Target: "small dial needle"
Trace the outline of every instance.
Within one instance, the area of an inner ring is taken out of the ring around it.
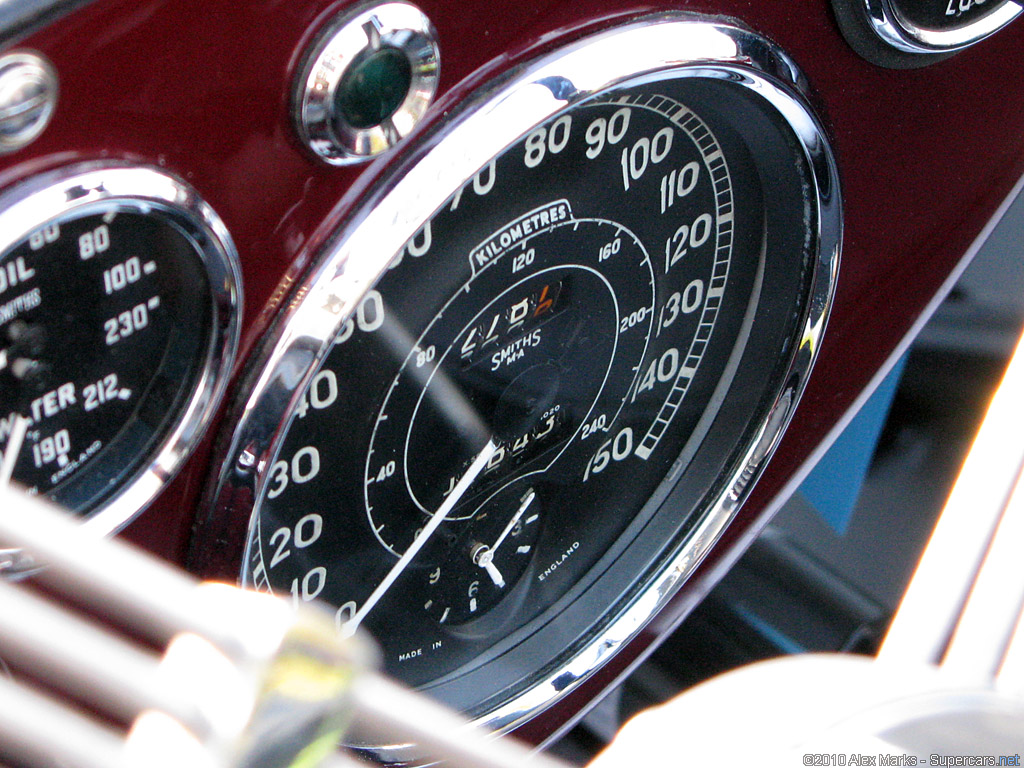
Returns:
[[[535,491],[531,488],[521,499],[519,508],[490,549],[492,553],[496,552],[526,511],[531,505],[536,497]]]
[[[478,563],[490,577],[495,585],[500,589],[504,587],[506,583],[500,571],[493,561],[493,555],[489,552],[485,552],[479,559]]]
[[[507,524],[493,545],[489,547],[483,546],[473,553],[473,562],[484,569],[498,588],[503,588],[505,584],[504,578],[493,562],[494,555],[520,519],[536,498],[536,492],[531,488],[521,499],[520,505],[517,511]]]
[[[369,613],[386,593],[459,502],[496,452],[497,446],[492,438],[476,457],[470,466],[451,492],[426,525],[364,603],[348,622],[343,625],[341,634],[345,637],[351,636]]]
[[[16,415],[13,422],[9,435],[6,449],[0,462],[0,489],[6,488],[10,482],[13,472],[29,423],[28,419],[20,415]]]

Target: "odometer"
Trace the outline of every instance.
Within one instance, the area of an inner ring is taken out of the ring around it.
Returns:
[[[566,691],[643,624],[696,564],[731,517],[776,442],[803,385],[830,299],[839,245],[838,188],[826,141],[789,80],[795,70],[765,42],[737,29],[678,19],[655,19],[608,32],[537,63],[527,73],[473,99],[463,114],[426,137],[328,247],[266,351],[220,483],[218,513],[201,530],[193,556],[199,568],[224,567],[211,543],[239,524],[223,514],[253,489],[241,579],[250,587],[334,605],[340,632],[367,628],[380,643],[388,672],[495,726],[517,723]],[[316,341],[313,329],[330,318],[330,329]],[[678,61],[680,49],[701,63]]]

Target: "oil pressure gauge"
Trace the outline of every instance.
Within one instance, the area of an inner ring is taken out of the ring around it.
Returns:
[[[235,353],[240,298],[237,257],[223,224],[188,186],[159,170],[92,163],[51,172],[6,192],[0,199],[0,400],[0,450],[5,451],[16,417],[28,419],[27,435],[14,464],[13,479],[33,493],[46,496],[106,531],[115,529],[144,507],[171,476],[197,439],[222,390]]]

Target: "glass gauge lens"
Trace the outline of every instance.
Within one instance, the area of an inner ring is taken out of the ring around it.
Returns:
[[[725,438],[708,433],[722,406],[721,387],[736,375],[736,358],[750,342],[749,314],[756,309],[776,318],[750,400],[755,404],[777,384],[777,364],[794,332],[808,265],[802,256],[808,172],[781,127],[739,88],[722,81],[669,80],[614,90],[551,119],[488,164],[422,227],[343,329],[296,411],[255,518],[245,575],[250,585],[338,605],[339,622],[351,618],[445,500],[490,436],[499,446],[481,474],[364,624],[383,646],[387,671],[413,685],[458,688],[457,678],[561,615],[574,594],[594,587],[598,577],[652,522],[659,505],[650,502],[677,461],[689,466],[700,447],[725,466],[752,414],[750,406],[721,416],[737,422]],[[717,476],[693,477],[696,492],[662,513],[673,538],[694,525],[698,500]],[[756,132],[760,152],[790,161],[776,176],[757,164],[736,123]],[[765,226],[773,231],[772,294],[765,293]],[[657,551],[645,548],[630,582],[641,576]],[[583,627],[562,626],[563,640],[579,641]],[[462,691],[456,703],[471,708],[479,703]],[[766,194],[785,200],[786,206],[765,206]],[[592,610],[619,597],[606,592]]]
[[[648,620],[707,551],[746,495],[791,413],[814,355],[832,292],[839,241],[838,188],[826,141],[792,86],[793,65],[761,39],[736,28],[668,18],[622,28],[552,56],[531,72],[478,97],[389,180],[324,255],[269,345],[235,433],[212,514],[193,543],[193,563],[209,572],[234,534],[224,511],[252,499],[241,578],[250,587],[334,605],[339,631],[368,630],[381,646],[386,672],[497,728],[519,723],[571,689]],[[379,258],[372,288],[353,293],[353,310],[323,336],[319,363],[312,365],[310,332],[343,301],[335,286]],[[409,208],[436,194],[429,207],[381,254],[372,250]],[[700,63],[687,67],[677,61],[679,34],[692,41]],[[498,147],[464,161],[502,131],[513,131]],[[304,363],[303,387],[287,395]],[[625,67],[600,88],[592,80]],[[467,173],[442,182],[462,162]]]
[[[14,467],[13,480],[81,515],[101,510],[139,480],[169,442],[174,453],[162,459],[172,465],[182,449],[181,436],[192,439],[224,371],[224,346],[233,347],[234,297],[218,304],[231,270],[227,243],[205,222],[200,208],[189,212],[186,197],[175,204],[145,196],[150,183],[158,193],[175,183],[161,174],[137,169],[115,168],[40,180],[12,206],[43,208],[46,200],[82,198],[80,204],[58,205],[51,215],[8,245],[0,261],[0,448],[5,448],[16,415],[29,419],[28,431]],[[118,197],[97,190],[138,182],[134,197]],[[137,511],[144,501],[136,492],[116,514],[123,518]],[[83,189],[73,196],[62,191],[92,183],[92,201]]]

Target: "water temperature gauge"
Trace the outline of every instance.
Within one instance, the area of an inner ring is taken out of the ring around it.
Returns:
[[[33,493],[45,495],[78,514],[97,519],[91,524],[110,532],[144,507],[170,477],[197,439],[222,389],[236,349],[239,302],[237,257],[223,224],[189,187],[160,171],[144,168],[90,164],[44,174],[0,196],[0,426],[0,450],[5,450],[17,416],[28,420],[27,436],[14,465],[13,479]]]

